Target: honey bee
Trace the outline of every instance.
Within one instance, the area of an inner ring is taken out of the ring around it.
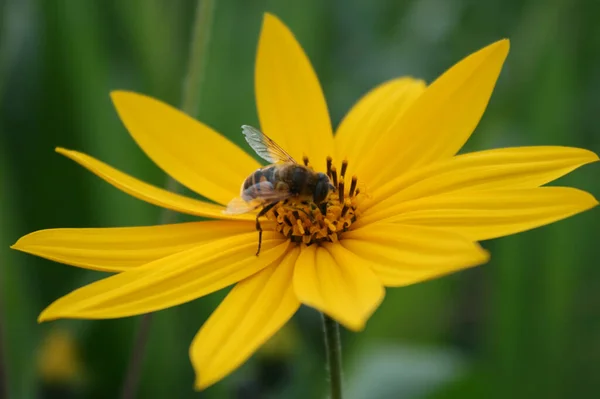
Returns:
[[[311,201],[318,206],[322,204],[334,187],[325,173],[315,172],[308,166],[308,161],[305,157],[304,165],[297,163],[290,155],[271,139],[257,129],[247,125],[242,125],[242,131],[248,143],[258,155],[270,164],[257,170],[245,179],[240,190],[240,196],[230,201],[224,213],[229,214],[243,214],[254,210],[262,206],[262,208],[256,217],[256,229],[259,233],[258,249],[256,255],[260,253],[262,238],[262,229],[259,219],[280,202],[292,198],[302,200]]]

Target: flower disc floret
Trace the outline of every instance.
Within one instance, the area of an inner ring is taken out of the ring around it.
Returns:
[[[300,199],[290,199],[283,201],[267,212],[265,216],[269,221],[274,222],[275,230],[296,243],[303,243],[307,245],[325,242],[337,242],[343,233],[348,230],[351,226],[360,216],[359,205],[366,195],[357,187],[358,179],[355,175],[347,185],[345,180],[348,163],[345,159],[341,165],[339,176],[331,157],[327,157],[327,174],[335,189],[331,191],[323,203],[317,204],[311,201]],[[304,163],[310,166],[305,156]]]

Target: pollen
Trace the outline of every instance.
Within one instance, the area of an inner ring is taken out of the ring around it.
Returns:
[[[307,245],[316,244],[324,242],[337,242],[340,238],[360,216],[359,205],[363,201],[364,194],[357,189],[358,180],[355,175],[348,179],[346,175],[348,164],[347,159],[342,162],[339,171],[333,164],[332,157],[326,159],[327,175],[335,189],[330,191],[325,201],[320,204],[316,204],[309,199],[293,198],[280,202],[264,215],[269,221],[274,222],[275,230],[296,243],[303,243]],[[308,158],[303,159],[305,165],[309,165]]]

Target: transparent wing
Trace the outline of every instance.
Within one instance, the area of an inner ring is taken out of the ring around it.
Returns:
[[[270,138],[252,126],[242,125],[242,131],[248,144],[249,144],[259,156],[268,162],[273,163],[281,162],[292,163],[297,163],[289,154]]]
[[[289,190],[276,190],[270,182],[266,181],[262,181],[251,186],[242,192],[241,197],[237,197],[230,201],[223,213],[231,215],[247,213],[267,204],[282,201],[292,196]],[[247,200],[244,198],[250,198]]]
[[[251,186],[244,190],[242,194],[242,198],[250,198],[255,197],[262,200],[264,202],[270,203],[284,200],[292,196],[292,195],[286,185],[283,186],[287,189],[275,189],[271,182],[266,181],[262,181]]]
[[[229,202],[226,209],[221,212],[224,214],[231,215],[235,215],[247,213],[252,211],[263,205],[264,201],[259,200],[257,199],[249,201],[246,201],[240,197],[236,197]]]

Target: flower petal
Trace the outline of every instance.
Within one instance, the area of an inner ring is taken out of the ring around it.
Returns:
[[[218,203],[226,204],[233,198],[239,195],[240,185],[248,175],[260,166],[257,161],[223,136],[175,108],[153,98],[132,92],[114,91],[110,95],[122,121],[133,138],[148,156],[164,171],[182,184],[194,191]]]
[[[476,192],[459,192],[419,199],[395,205],[368,217],[372,220],[383,220],[407,224],[436,227],[450,229],[477,241],[499,237],[524,231],[560,220],[584,211],[598,205],[597,200],[588,193],[574,188],[558,187],[542,187],[530,189],[495,190]],[[369,221],[360,219],[361,224]]]
[[[225,208],[222,206],[194,199],[173,193],[141,181],[110,166],[92,157],[82,153],[61,148],[56,148],[57,152],[73,160],[101,178],[119,189],[132,196],[152,204],[184,213],[204,217],[224,219],[231,219],[254,220],[255,216],[249,214],[235,215],[228,215],[221,213]]]
[[[31,233],[19,239],[11,248],[58,262],[94,270],[109,272],[121,272],[190,248],[206,242],[248,232],[254,230],[254,225],[248,222],[220,221],[208,221],[165,225],[118,228],[67,228],[42,230]]]
[[[196,373],[196,389],[203,389],[223,378],[243,363],[290,319],[299,307],[300,303],[293,292],[292,281],[294,266],[300,250],[295,248],[288,252],[280,263],[269,267],[238,283],[204,324],[194,339],[190,348],[190,357]]]
[[[368,168],[369,184],[373,187],[398,175],[398,171],[407,170],[425,165],[455,155],[467,140],[477,125],[484,112],[509,49],[509,40],[500,40],[472,54],[456,64],[430,85],[421,96],[416,99],[391,131],[396,133],[397,139],[393,145],[387,141],[376,143],[365,156],[370,160],[376,158],[387,160],[387,167],[381,168],[379,163],[370,163]]]
[[[324,312],[337,320],[349,329],[357,331],[363,329],[366,321],[379,305],[383,299],[385,291],[381,283],[371,270],[368,263],[363,262],[350,252],[345,250],[338,244],[325,244],[321,246],[314,245],[301,247],[301,252],[296,263],[294,275],[294,290],[299,300],[303,303]]]
[[[359,259],[358,263],[369,264],[373,271],[385,286],[404,286],[416,283],[466,268],[482,264],[488,261],[490,255],[477,244],[456,233],[435,228],[392,223],[378,223],[344,233],[340,243],[346,250],[350,251]]]
[[[309,60],[290,30],[276,16],[266,13],[264,19],[258,47],[255,74],[255,89],[258,114],[263,132],[285,149],[296,161],[301,162],[304,155],[309,157],[314,167],[320,170],[325,168],[326,156],[333,156],[333,134],[326,102],[320,84]]]
[[[381,84],[362,97],[351,109],[341,122],[334,138],[334,142],[336,149],[336,163],[344,159],[349,160],[349,175],[355,174],[368,181],[369,177],[365,165],[365,161],[371,164],[376,163],[386,167],[389,160],[385,158],[365,156],[374,143],[380,141],[385,148],[392,148],[397,145],[398,133],[394,129],[400,118],[409,107],[424,91],[426,86],[423,81],[407,77],[402,77]]]
[[[451,192],[499,189],[535,188],[552,181],[587,163],[598,161],[598,156],[594,153],[584,149],[554,146],[534,146],[496,149],[460,155],[401,176],[374,190],[372,196],[374,205],[371,211],[376,211],[392,204],[419,198]],[[370,205],[365,204],[363,213]]]
[[[277,263],[289,247],[289,242],[281,239],[279,234],[274,235],[265,233],[260,256],[255,256],[258,238],[254,232],[216,240],[160,259],[147,264],[93,283],[76,290],[58,299],[44,310],[39,317],[39,322],[61,318],[75,318],[98,319],[116,318],[152,312],[185,303],[228,286],[252,275],[270,265]]]

